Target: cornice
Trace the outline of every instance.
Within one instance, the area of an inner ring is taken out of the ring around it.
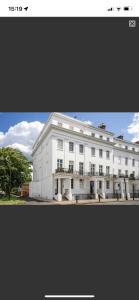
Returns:
[[[64,131],[62,132],[73,134],[73,135],[81,137],[85,139],[88,139],[95,142],[100,142],[101,144],[105,144],[110,146],[114,146],[114,144],[116,143],[105,140],[102,140],[102,139],[87,135],[87,134],[82,133],[72,130],[59,126],[52,124],[50,124],[48,128],[46,130],[43,136],[42,134],[42,137],[40,137],[39,143],[34,145],[34,150],[33,148],[32,155],[36,152],[36,151],[46,136],[50,131],[52,129],[54,129],[58,131]]]
[[[52,124],[50,124],[47,128],[45,132],[42,136],[42,138],[40,135],[40,139],[39,141],[34,147],[33,152],[32,150],[32,155],[34,154],[40,145],[43,141],[46,136],[50,131],[51,130],[53,129],[59,132],[60,131],[67,133],[69,133],[82,138],[87,139],[92,141],[110,146],[113,146],[113,149],[119,151],[125,152],[137,155],[139,156],[139,152],[134,152],[130,150],[125,149],[115,146],[115,142],[111,142],[106,140],[102,140],[102,139],[87,135],[87,134],[82,133],[72,130],[59,126]]]

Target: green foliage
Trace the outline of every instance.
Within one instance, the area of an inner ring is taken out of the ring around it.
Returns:
[[[21,151],[8,147],[6,148],[0,148],[0,187],[10,198],[10,194],[12,189],[20,186],[25,182],[27,182],[31,181],[31,174],[30,163],[27,159],[22,153]]]

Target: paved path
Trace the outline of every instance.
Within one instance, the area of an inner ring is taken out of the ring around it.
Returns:
[[[35,200],[27,202],[25,205],[139,205],[139,199],[136,200],[130,200],[110,201],[110,200],[106,202],[95,202],[92,200],[78,200],[78,202],[77,204],[75,200],[71,201],[64,201],[58,202],[54,200],[42,201],[35,201]]]

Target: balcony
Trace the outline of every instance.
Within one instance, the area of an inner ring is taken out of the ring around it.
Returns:
[[[127,175],[121,174],[117,176],[120,178],[128,178],[130,176]]]
[[[103,177],[101,176],[105,177],[103,176],[108,177],[113,177],[113,175],[111,174],[109,174],[101,172],[92,172],[94,171],[87,172],[81,171],[83,170],[76,171],[72,169],[66,168],[58,168],[55,170],[55,174],[61,174],[65,175],[64,174],[66,175],[70,174],[68,175],[78,176],[93,177],[93,176],[96,177],[94,176]]]

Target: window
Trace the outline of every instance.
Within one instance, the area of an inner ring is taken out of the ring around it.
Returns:
[[[69,142],[69,151],[72,152],[74,151],[74,143],[73,142]]]
[[[79,146],[79,152],[82,153],[83,153],[84,149],[83,145],[81,143]]]
[[[121,164],[121,157],[119,155],[118,160],[118,164]]]
[[[102,176],[103,174],[103,166],[101,165],[99,165],[99,175]]]
[[[110,166],[106,166],[106,175],[110,175]]]
[[[110,189],[110,181],[106,181],[106,189]]]
[[[83,188],[84,186],[84,180],[82,179],[80,179],[80,188]]]
[[[128,170],[125,170],[125,176],[129,177],[128,176]]]
[[[80,133],[84,134],[83,133],[83,131],[84,130],[80,129]]]
[[[103,136],[101,135],[98,137],[101,139],[103,139]]]
[[[102,158],[103,156],[103,150],[101,149],[99,149],[99,157]]]
[[[135,148],[132,148],[132,151],[135,152]]]
[[[107,139],[108,143],[110,140],[110,138],[108,136]]]
[[[71,179],[71,189],[75,188],[74,187],[74,181],[75,180]]]
[[[132,166],[135,166],[135,159],[132,159]]]
[[[63,140],[59,139],[57,141],[57,146],[58,150],[63,150]]]
[[[93,177],[95,174],[95,164],[90,164],[90,172]]]
[[[125,161],[125,165],[128,165],[128,158],[126,156]]]
[[[106,151],[106,158],[109,159],[110,157],[110,151]]]
[[[95,148],[93,146],[91,149],[91,155],[94,156],[95,156]]]
[[[81,162],[79,162],[79,174],[82,175],[83,175],[83,163]]]
[[[102,181],[99,181],[99,189],[103,188],[102,187]]]
[[[62,169],[63,167],[63,160],[61,159],[57,159],[57,169]]]
[[[118,170],[118,174],[120,177],[121,173],[121,169]]]
[[[74,161],[69,161],[69,170],[72,174],[74,170]]]
[[[95,137],[95,133],[91,133],[91,136],[94,137]]]
[[[125,146],[125,149],[128,150],[128,146]]]
[[[132,172],[134,179],[135,177],[135,171]]]
[[[74,130],[74,127],[72,126],[69,127],[70,130]]]

